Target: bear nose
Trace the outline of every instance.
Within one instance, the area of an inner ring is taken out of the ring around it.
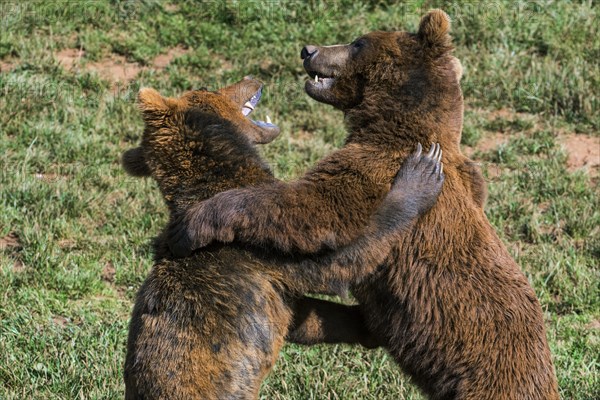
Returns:
[[[301,59],[303,59],[303,60],[312,56],[318,52],[318,48],[315,46],[310,45],[306,45],[301,51]]]

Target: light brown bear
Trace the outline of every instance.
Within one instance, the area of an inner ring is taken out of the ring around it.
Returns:
[[[377,272],[352,288],[373,333],[382,340],[399,365],[431,399],[558,399],[556,378],[546,337],[542,310],[533,290],[486,218],[483,207],[487,193],[481,172],[460,150],[463,110],[463,99],[459,81],[463,70],[452,54],[449,17],[441,10],[434,10],[423,16],[417,33],[401,32],[373,32],[360,37],[348,45],[330,46],[306,46],[301,53],[305,68],[311,78],[305,85],[306,92],[314,99],[342,110],[349,133],[344,147],[324,159],[300,180],[289,185],[278,183],[257,188],[239,189],[222,193],[189,209],[172,226],[169,241],[172,249],[180,255],[216,240],[226,242],[233,240],[270,247],[299,255],[339,248],[357,237],[384,196],[396,170],[417,143],[441,143],[446,179],[439,201],[394,247]],[[290,333],[291,340],[308,343],[321,341],[328,316],[315,320],[323,306],[322,302],[306,300],[303,314],[308,320],[297,319],[295,332]],[[314,341],[307,340],[312,332],[319,332]]]
[[[155,265],[137,294],[130,325],[125,368],[126,399],[256,399],[262,381],[274,363],[291,321],[294,302],[305,292],[333,293],[372,270],[385,258],[391,247],[434,202],[441,189],[442,181],[439,146],[434,146],[429,155],[421,155],[419,151],[404,164],[388,196],[374,216],[364,236],[338,252],[302,259],[285,257],[272,251],[236,245],[215,245],[184,258],[175,259],[171,255],[162,236],[155,241]],[[145,127],[141,145],[124,153],[123,165],[133,176],[151,176],[157,183],[172,214],[227,189],[257,185],[272,185],[277,183],[252,143],[271,141],[280,131],[274,124],[249,120],[247,116],[260,99],[261,83],[247,77],[239,83],[215,92],[201,90],[188,92],[179,98],[165,98],[152,89],[141,89],[139,96]],[[360,311],[356,308],[349,311],[354,314],[342,339],[370,345],[372,341],[365,326],[360,324]],[[332,305],[327,308],[327,321],[336,320],[340,306]],[[336,335],[329,335],[329,340],[336,340]]]

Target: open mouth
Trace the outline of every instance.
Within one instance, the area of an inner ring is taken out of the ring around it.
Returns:
[[[247,117],[254,111],[260,100],[262,95],[262,85],[255,94],[243,105],[242,110],[242,114]],[[249,119],[256,125],[263,128],[277,128],[276,124],[273,124],[269,116],[267,114],[265,120],[266,121]]]
[[[335,78],[332,76],[319,75],[316,71],[309,70],[307,72],[311,79],[307,83],[318,89],[330,89],[335,82]]]

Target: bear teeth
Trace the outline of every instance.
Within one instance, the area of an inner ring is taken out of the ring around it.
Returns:
[[[315,78],[313,79],[315,79],[315,83],[318,83],[318,76],[319,75],[315,74]]]
[[[249,109],[254,110],[254,107],[250,101],[247,101],[244,105],[244,107],[251,108]]]
[[[271,124],[272,123],[270,118],[267,114],[266,118],[266,122],[269,124]]]

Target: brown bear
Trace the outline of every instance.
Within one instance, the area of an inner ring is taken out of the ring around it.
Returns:
[[[365,281],[353,286],[352,291],[362,307],[369,329],[382,341],[401,367],[431,399],[558,399],[557,382],[546,337],[542,310],[533,290],[486,218],[483,208],[486,192],[481,172],[460,150],[463,110],[463,99],[459,81],[462,73],[460,63],[452,54],[449,17],[441,10],[432,10],[422,18],[417,32],[373,32],[360,37],[348,45],[328,46],[305,46],[301,53],[309,79],[304,90],[314,99],[342,110],[349,133],[344,147],[324,159],[297,182],[287,185],[280,183],[225,192],[192,207],[172,224],[169,239],[171,248],[178,254],[186,254],[189,250],[212,242],[233,240],[275,248],[292,253],[308,254],[344,246],[359,234],[383,198],[396,170],[417,143],[440,143],[444,152],[445,183],[438,201],[395,245],[379,269]],[[290,339],[311,344],[310,331],[326,329],[327,315],[323,314],[320,327],[299,319]],[[313,311],[306,303],[303,315],[321,314],[322,302],[315,302]]]
[[[391,191],[373,217],[363,236],[337,252],[304,259],[295,259],[263,249],[233,244],[212,246],[183,259],[172,257],[162,236],[155,241],[155,265],[138,292],[130,324],[125,370],[126,399],[256,399],[261,382],[272,366],[287,333],[295,300],[305,292],[335,293],[375,268],[385,258],[392,245],[435,201],[443,182],[439,146],[433,146],[429,155],[420,155],[420,145],[417,153],[403,164]],[[247,116],[260,99],[261,84],[254,79],[246,78],[236,84],[216,92],[201,90],[188,92],[179,98],[165,98],[152,89],[142,89],[138,95],[145,125],[141,146],[124,153],[123,165],[133,176],[150,176],[155,179],[172,214],[230,188],[258,185],[273,185],[277,183],[252,144],[271,141],[278,133],[278,128],[270,123],[250,120]],[[360,320],[360,312],[357,308],[350,311],[355,318],[342,320],[349,335],[356,335],[352,341],[369,345],[368,331]],[[327,321],[336,321],[339,307],[334,305],[327,309]],[[320,338],[327,341],[343,340],[332,334]],[[311,330],[310,335],[318,335],[319,331]]]

